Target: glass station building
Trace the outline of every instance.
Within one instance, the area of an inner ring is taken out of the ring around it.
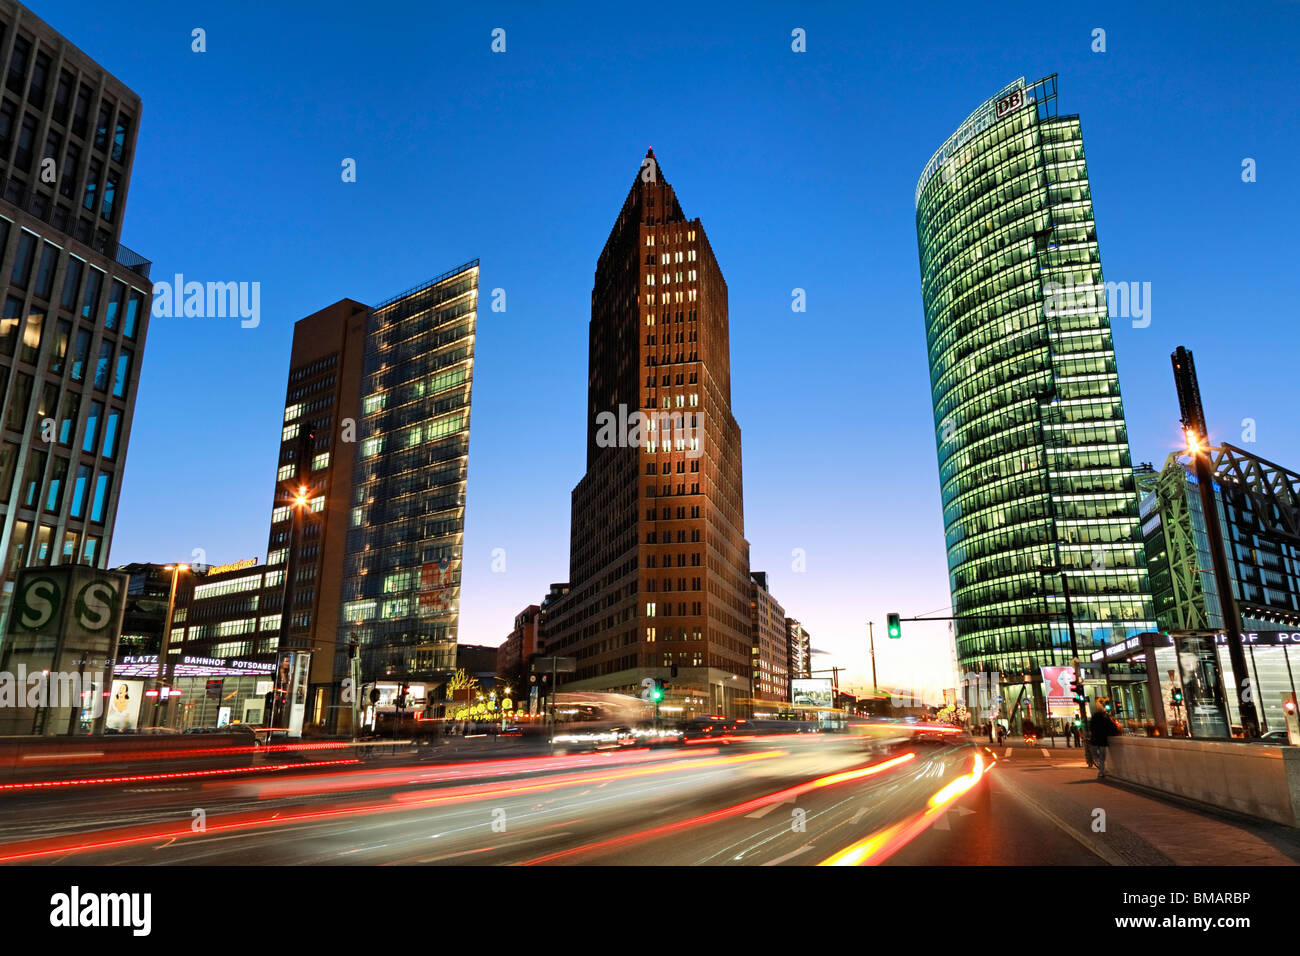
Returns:
[[[1230,579],[1241,620],[1247,670],[1255,688],[1263,732],[1285,730],[1284,695],[1296,695],[1300,668],[1300,647],[1294,656],[1289,650],[1300,643],[1300,537],[1284,532],[1265,501],[1238,482],[1221,477],[1213,486],[1217,517],[1226,546]],[[1241,724],[1233,672],[1227,650],[1221,599],[1216,585],[1204,514],[1193,468],[1182,454],[1174,454],[1159,473],[1148,465],[1137,469],[1138,484],[1143,494],[1141,509],[1157,619],[1162,632],[1189,631],[1213,634],[1228,721],[1234,729]],[[1167,717],[1176,720],[1181,714],[1168,710],[1176,665],[1174,649],[1162,634],[1155,651],[1156,679],[1148,683],[1157,690]],[[1291,502],[1300,483],[1300,474],[1250,455],[1250,461],[1271,477],[1275,487],[1288,487]]]
[[[1028,84],[1022,77],[982,103],[930,158],[916,187],[916,222],[942,501],[959,663],[964,672],[995,672],[1003,701],[999,715],[1014,722],[1031,712],[1037,723],[1045,716],[1039,668],[1072,660],[1064,591],[1068,584],[1081,661],[1088,662],[1092,650],[1155,628],[1139,514],[1079,118],[1056,114],[1056,75]]]

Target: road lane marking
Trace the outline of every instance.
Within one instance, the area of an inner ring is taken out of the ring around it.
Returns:
[[[774,866],[791,859],[804,853],[814,848],[812,844],[805,844],[797,849],[778,858],[765,862],[762,866]]]
[[[1012,755],[1012,749],[1009,745],[1005,750],[1004,757],[1009,759]]]
[[[1045,807],[1011,782],[1007,776],[1003,774],[997,782],[1008,791],[1010,795],[1019,800],[1105,862],[1113,866],[1123,866],[1128,865],[1125,860],[1099,840],[1089,839],[1077,831],[1057,815]]]
[[[1044,757],[1051,758],[1051,753],[1045,748],[1040,748],[1042,753]]]
[[[779,806],[786,804],[795,803],[793,797],[786,800],[769,804],[744,816],[750,819],[761,819],[774,810]]]

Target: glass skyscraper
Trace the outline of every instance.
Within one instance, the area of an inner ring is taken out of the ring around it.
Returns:
[[[475,260],[376,307],[368,317],[355,468],[343,582],[343,606],[339,635],[339,647],[359,643],[363,680],[438,681],[455,667],[479,267]]]
[[[16,575],[23,566],[81,564],[105,568],[113,533],[150,314],[150,262],[120,243],[142,106],[138,96],[32,12],[18,4],[0,5],[0,348],[0,634],[4,634]]]
[[[1043,714],[1038,668],[1071,661],[1064,589],[1068,584],[1081,659],[1086,662],[1093,648],[1155,627],[1135,487],[1079,118],[1057,115],[1055,75],[1030,84],[1020,79],[980,105],[930,159],[916,188],[916,222],[946,541],[959,661],[962,670],[998,672],[1006,711],[1032,699],[1036,720]]]

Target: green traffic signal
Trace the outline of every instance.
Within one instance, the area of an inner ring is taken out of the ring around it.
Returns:
[[[887,614],[887,633],[889,638],[894,639],[901,638],[901,633],[900,614],[892,612]]]

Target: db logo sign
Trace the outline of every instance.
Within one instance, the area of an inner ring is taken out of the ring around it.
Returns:
[[[1000,118],[1024,105],[1024,95],[1022,90],[1016,90],[996,101],[996,117]]]

